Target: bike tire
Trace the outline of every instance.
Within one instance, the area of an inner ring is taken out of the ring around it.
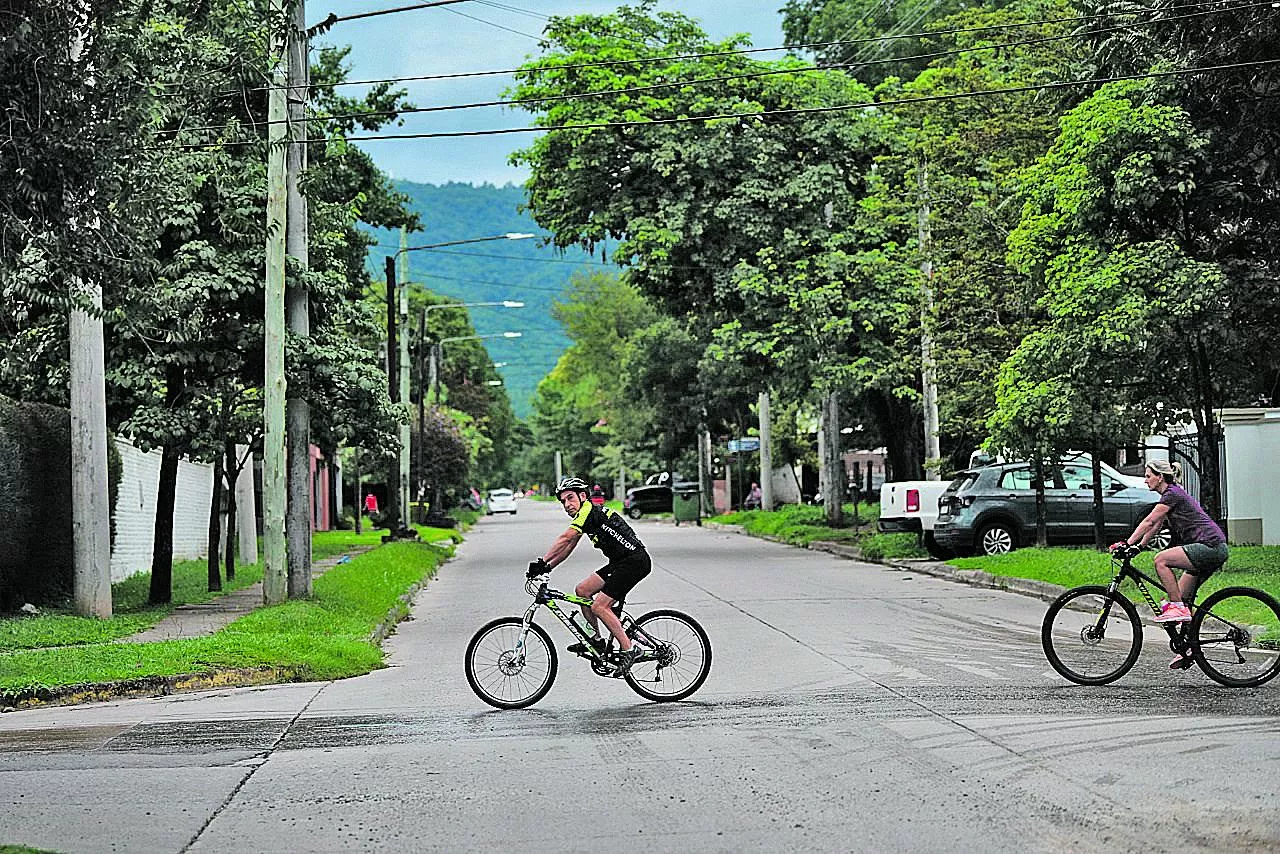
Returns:
[[[522,617],[505,617],[492,620],[477,631],[467,646],[464,663],[468,683],[479,698],[491,706],[503,709],[516,709],[530,706],[547,694],[555,680],[558,668],[557,653],[548,633],[536,624],[531,624],[525,650],[525,659],[521,664],[514,661],[514,647],[523,628]]]
[[[1198,665],[1205,674],[1218,683],[1230,687],[1257,687],[1275,677],[1280,670],[1280,605],[1275,598],[1261,590],[1238,586],[1221,589],[1208,596],[1195,610],[1189,632],[1192,642],[1192,653]]]
[[[1045,655],[1054,670],[1070,681],[1084,685],[1104,685],[1121,678],[1134,666],[1140,654],[1142,641],[1142,625],[1135,606],[1126,598],[1099,584],[1074,588],[1060,595],[1049,607],[1043,620],[1041,636]],[[1085,612],[1093,616],[1086,619]],[[1106,613],[1105,622],[1100,618]],[[1097,632],[1100,625],[1103,633]]]
[[[662,609],[649,612],[637,618],[627,631],[633,642],[650,649],[634,663],[624,679],[638,695],[655,702],[671,702],[686,698],[698,690],[709,675],[712,659],[712,650],[708,635],[695,618],[676,610]]]

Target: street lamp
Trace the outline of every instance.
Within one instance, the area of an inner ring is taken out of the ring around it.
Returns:
[[[408,336],[397,336],[397,313],[407,323],[408,309],[407,290],[398,290],[396,259],[406,252],[429,250],[459,245],[497,240],[516,240],[533,238],[534,234],[510,232],[498,235],[415,246],[403,246],[385,259],[387,299],[387,332],[389,397],[392,403],[401,403],[409,395]],[[409,499],[409,451],[410,431],[408,422],[400,424],[399,436],[401,444],[400,454],[393,460],[391,475],[396,487],[389,490],[389,512],[393,536],[408,535],[406,505]],[[401,228],[401,242],[406,242],[406,231]]]
[[[435,403],[439,404],[439,367],[442,363],[444,343],[499,338],[515,338],[522,337],[522,332],[512,331],[499,333],[445,337],[432,344],[431,376],[432,394]],[[418,455],[419,491],[423,492],[425,488],[423,477],[423,450],[425,443],[425,395],[420,385],[419,392],[419,428]],[[422,373],[420,369],[420,381]]]
[[[435,343],[436,363],[437,369],[434,373],[433,382],[433,398],[435,402],[439,402],[439,369],[443,361],[443,344],[454,342],[472,340],[481,340],[499,338],[519,338],[524,333],[517,331],[505,331],[507,332],[479,335],[457,336],[443,338]]]
[[[418,391],[419,405],[418,409],[419,435],[416,458],[419,475],[419,501],[421,502],[424,443],[423,436],[425,420],[425,396],[424,392],[426,347],[426,324],[428,312],[435,309],[480,307],[487,306],[510,308],[523,308],[525,303],[509,299],[500,301],[459,302],[430,305],[424,308],[420,315],[419,336],[419,386]],[[433,373],[432,385],[436,384],[434,376],[437,363],[434,358],[434,348],[431,362]],[[425,521],[425,512],[419,503],[419,521]],[[407,456],[404,462],[407,469]]]

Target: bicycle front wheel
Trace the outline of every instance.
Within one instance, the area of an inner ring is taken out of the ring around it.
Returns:
[[[1085,586],[1068,590],[1050,605],[1042,625],[1042,645],[1047,658],[1054,670],[1072,682],[1087,685],[1103,685],[1117,680],[1130,670],[1138,659],[1142,641],[1142,626],[1135,607],[1128,599],[1102,586]]]
[[[527,707],[538,701],[550,690],[557,672],[557,654],[547,631],[532,623],[527,634],[523,633],[523,620],[519,617],[505,617],[496,619],[482,627],[472,638],[465,653],[465,668],[467,679],[473,691],[485,702],[498,708],[511,709]],[[516,649],[523,634],[524,647]]]
[[[710,671],[712,656],[710,641],[705,631],[692,617],[676,610],[657,610],[642,615],[629,627],[628,634],[643,653],[624,677],[628,685],[641,696],[656,702],[678,701],[692,695],[705,681]]]
[[[1190,628],[1195,659],[1202,670],[1213,680],[1230,687],[1251,687],[1263,684],[1280,672],[1280,603],[1263,591],[1245,587],[1228,587],[1211,594],[1195,611]]]

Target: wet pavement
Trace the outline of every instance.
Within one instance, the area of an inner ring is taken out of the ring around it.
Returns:
[[[555,506],[525,503],[519,517],[486,518],[418,597],[413,616],[387,642],[389,668],[346,681],[219,691],[76,707],[39,709],[0,716],[0,841],[68,851],[292,850],[582,851],[627,845],[654,851],[1259,851],[1280,849],[1276,765],[1280,757],[1280,687],[1236,691],[1217,686],[1197,672],[1170,673],[1156,634],[1132,674],[1106,689],[1068,685],[1051,671],[1038,646],[1044,602],[705,529],[640,522],[637,528],[655,555],[655,572],[635,591],[632,613],[673,605],[694,615],[709,629],[715,654],[711,678],[692,699],[676,704],[648,704],[616,680],[601,680],[566,655],[551,693],[530,710],[496,711],[479,702],[462,677],[462,652],[472,632],[493,616],[524,611],[523,568],[565,525]],[[600,563],[584,543],[553,579],[564,590]],[[571,640],[562,628],[544,620],[561,649]]]

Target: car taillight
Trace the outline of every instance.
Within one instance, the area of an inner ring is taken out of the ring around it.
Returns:
[[[906,511],[913,512],[919,511],[920,507],[919,490],[915,489],[908,489],[906,495]]]

